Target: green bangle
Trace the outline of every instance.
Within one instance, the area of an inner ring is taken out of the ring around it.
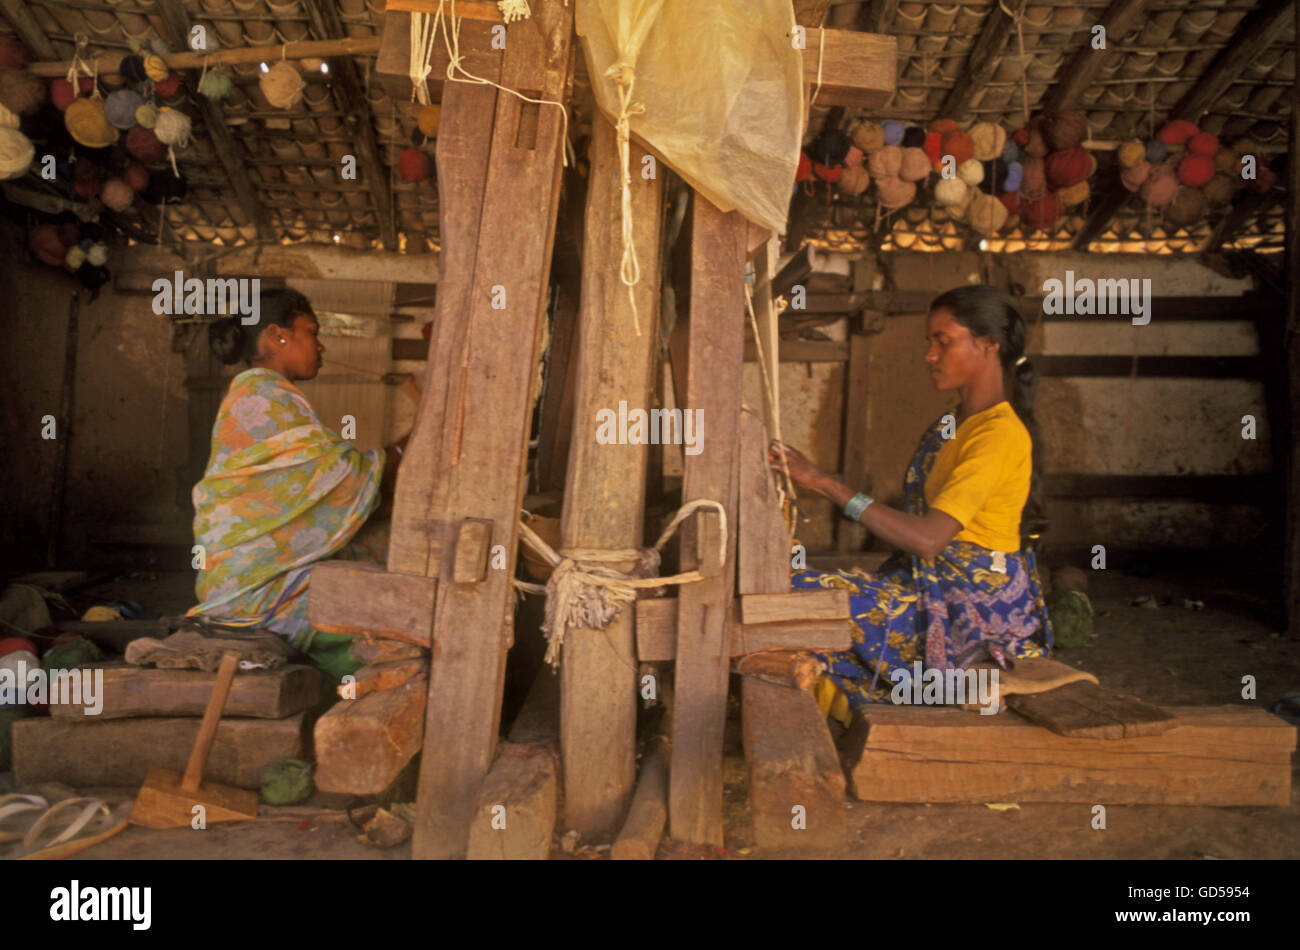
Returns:
[[[849,520],[855,522],[859,521],[862,515],[865,511],[874,501],[874,499],[862,493],[855,493],[849,501],[844,505],[844,517]]]

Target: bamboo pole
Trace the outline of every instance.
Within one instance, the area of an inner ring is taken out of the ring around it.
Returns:
[[[340,56],[372,56],[378,53],[380,42],[380,35],[361,37],[293,42],[276,46],[256,46],[222,49],[205,56],[191,52],[171,53],[162,57],[170,68],[176,70],[202,68],[205,64],[210,67],[254,63],[282,58],[287,59],[325,58]],[[71,61],[34,63],[27,68],[37,76],[55,78],[66,76],[72,65]],[[123,57],[118,53],[85,63],[100,76],[118,75],[118,67]]]

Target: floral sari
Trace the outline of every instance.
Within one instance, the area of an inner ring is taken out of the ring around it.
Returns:
[[[195,543],[204,550],[195,590],[200,603],[189,611],[229,625],[266,628],[281,634],[306,652],[317,635],[307,621],[307,595],[313,565],[341,551],[358,559],[376,560],[376,545],[349,544],[378,505],[384,460],[383,450],[360,451],[324,426],[299,389],[272,370],[254,367],[235,376],[221,405],[213,429],[210,459],[204,476],[193,491]]]
[[[1036,558],[1031,550],[1009,553],[992,551],[971,542],[952,540],[934,560],[898,552],[871,575],[861,570],[828,572],[799,571],[791,579],[795,589],[832,588],[849,590],[854,628],[850,651],[818,655],[828,667],[827,676],[855,708],[874,701],[887,701],[894,684],[889,673],[899,667],[911,672],[914,662],[921,660],[925,669],[961,669],[989,659],[1006,669],[1011,658],[1049,655],[1052,643],[1051,630],[1037,576]],[[928,427],[904,475],[905,508],[910,515],[925,515],[924,489],[926,478],[943,443],[941,418]]]

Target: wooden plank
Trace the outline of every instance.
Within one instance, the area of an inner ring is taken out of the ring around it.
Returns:
[[[763,848],[825,851],[844,847],[844,814],[845,782],[836,750],[825,720],[810,693],[746,676],[742,686],[742,725],[756,843]]]
[[[325,560],[313,567],[309,590],[308,619],[315,628],[330,633],[393,638],[417,646],[430,647],[437,588],[436,580],[423,576],[390,572],[374,565],[350,562]]]
[[[453,553],[453,581],[458,584],[480,583],[486,576],[488,555],[491,543],[492,522],[486,519],[468,518],[460,523]]]
[[[425,658],[407,658],[364,666],[351,675],[351,683],[346,680],[335,688],[341,698],[348,700],[358,700],[372,693],[396,688],[404,685],[419,675],[427,675],[429,663]]]
[[[779,322],[775,306],[773,281],[777,275],[780,241],[779,237],[771,236],[753,258],[755,278],[752,294],[754,312],[757,329],[756,349],[761,349],[762,357],[761,369],[766,368],[760,417],[767,431],[775,436],[779,434],[780,376],[778,367],[780,360]]]
[[[865,334],[853,334],[850,338],[850,348],[845,387],[843,446],[841,469],[843,481],[855,491],[871,492],[868,446],[870,384],[869,375],[870,353],[870,337]],[[836,518],[836,550],[846,553],[862,550],[866,539],[866,529],[857,521],[851,522],[844,518]]]
[[[778,594],[752,594],[741,597],[741,607],[742,621],[746,627],[762,624],[785,622],[846,619],[850,617],[849,592],[842,590],[832,589],[791,591]]]
[[[804,244],[772,278],[770,286],[773,298],[788,294],[796,284],[801,285],[812,276],[816,258],[816,252],[813,244]]]
[[[457,323],[464,328],[463,345],[438,354],[453,367],[446,403],[447,425],[437,435],[435,458],[447,467],[434,498],[433,521],[450,522],[473,516],[492,520],[492,537],[506,548],[505,569],[491,569],[481,585],[446,585],[435,608],[435,640],[438,650],[431,671],[412,853],[416,858],[446,858],[465,854],[476,794],[491,764],[497,737],[506,651],[511,635],[518,519],[524,493],[532,389],[541,337],[561,166],[561,117],[557,108],[526,108],[515,96],[497,96],[468,311]],[[539,87],[540,98],[564,101],[572,67],[572,8],[550,3],[535,10],[531,19],[513,25],[500,79],[507,87]],[[535,134],[519,135],[525,114],[536,119]],[[493,286],[503,289],[505,310],[493,309]],[[459,238],[459,231],[443,232],[444,248]],[[459,95],[463,84],[453,84],[448,101]]]
[[[152,767],[166,768],[179,773],[184,770],[202,721],[195,717],[116,719],[70,719],[38,717],[16,721],[12,726],[14,782],[20,787],[56,781],[75,786],[141,786]],[[251,789],[260,788],[264,769],[285,758],[303,756],[303,713],[279,719],[227,718],[220,721],[203,776],[210,781]]]
[[[373,38],[376,55],[375,72],[377,80],[399,101],[413,101],[410,74],[410,12],[395,9],[385,12],[381,35]],[[459,44],[463,68],[474,76],[499,75],[503,55],[501,50],[492,48],[492,23],[470,18],[461,23]],[[437,102],[445,98],[445,77],[449,59],[441,34],[433,48],[427,84],[431,100]],[[508,43],[513,41],[513,33],[518,23],[507,27]],[[446,133],[445,126],[440,125],[440,136]],[[450,10],[448,6],[447,23],[451,25]]]
[[[661,178],[631,177],[632,232],[641,276],[635,291],[635,311],[618,271],[622,253],[620,187],[621,171],[615,128],[601,112],[593,117],[592,161],[587,193],[573,423],[561,531],[564,549],[626,550],[642,544],[647,458],[646,444],[602,444],[597,441],[597,419],[602,410],[617,412],[622,402],[632,409],[651,410],[658,327]],[[625,611],[603,631],[571,629],[565,634],[561,671],[563,700],[561,730],[566,826],[588,836],[615,832],[635,783],[636,671],[633,612]],[[643,149],[631,148],[630,167],[640,168]],[[629,561],[611,565],[618,570],[635,566]]]
[[[1296,727],[1256,706],[1165,707],[1182,725],[1164,734],[1105,742],[1060,736],[1010,712],[987,717],[960,710],[882,705],[865,714],[866,725],[846,754],[851,790],[860,800],[908,802],[1065,802],[1123,804],[1290,805],[1291,755],[1296,745]]]
[[[1007,695],[1006,705],[1028,719],[1058,734],[1066,736],[1117,739],[1159,734],[1177,726],[1177,719],[1131,695],[1091,682],[1074,682],[1045,692]]]
[[[741,413],[739,443],[740,458],[738,516],[738,591],[741,595],[788,592],[790,587],[791,540],[783,518],[774,480],[768,466],[767,431],[757,415],[746,407]]]
[[[317,761],[315,784],[320,790],[360,795],[378,794],[387,788],[420,749],[427,692],[427,676],[419,675],[397,688],[375,692],[353,701],[341,701],[329,709],[315,724],[314,745]]]
[[[611,859],[616,860],[652,860],[657,852],[667,820],[668,762],[661,742],[654,742],[642,758],[635,792],[632,799],[627,819],[611,849]]]
[[[217,674],[193,670],[142,668],[120,661],[102,664],[103,684],[93,703],[82,702],[49,704],[50,715],[55,718],[80,720],[87,716],[86,707],[100,707],[93,715],[100,720],[139,717],[203,716]],[[305,711],[320,699],[320,673],[315,667],[294,664],[271,670],[242,672],[233,680],[223,711],[223,716],[280,719]]]
[[[27,48],[38,56],[48,60],[56,59],[57,53],[46,34],[23,0],[0,0],[0,12],[9,23]]]
[[[753,677],[785,687],[806,691],[811,690],[827,667],[810,653],[803,651],[778,651],[772,650],[737,657],[733,663],[733,673]]]
[[[476,796],[474,817],[469,833],[468,855],[469,860],[546,860],[549,856],[556,822],[559,790],[556,757],[550,749],[503,743]]]
[[[820,61],[821,83],[816,100],[818,106],[842,106],[872,109],[884,106],[894,95],[896,87],[897,37],[857,31],[809,28],[806,32],[806,48],[803,53],[803,78],[806,85],[816,87]]]
[[[739,621],[739,605],[734,605],[728,631],[728,654],[734,657],[766,650],[809,650],[828,652],[848,649],[851,644],[852,622],[847,617],[833,620],[800,620],[745,627]],[[678,601],[674,598],[637,600],[635,611],[636,619],[637,657],[640,662],[665,662],[675,660]]]
[[[1275,43],[1279,33],[1286,29],[1294,13],[1294,0],[1262,0],[1239,25],[1230,43],[1221,49],[1193,86],[1170,111],[1169,118],[1183,118],[1196,121],[1219,100],[1233,82],[1239,78],[1248,66]]]
[[[1014,22],[1007,9],[1000,4],[990,7],[975,42],[971,48],[959,77],[947,94],[937,114],[962,121],[973,98],[991,78],[1001,59],[1001,52],[1008,39],[1015,36]]]
[[[389,639],[377,639],[365,637],[356,637],[349,652],[353,659],[363,664],[380,664],[398,660],[427,657],[427,651],[417,646],[403,643]]]
[[[1113,0],[1097,23],[1105,28],[1106,45],[1099,50],[1093,46],[1094,35],[1091,31],[1084,34],[1082,44],[1059,74],[1063,79],[1051,88],[1040,109],[1045,112],[1059,112],[1076,108],[1080,97],[1092,84],[1109,59],[1123,57],[1121,41],[1140,22],[1145,6],[1145,0]]]
[[[722,744],[728,681],[728,615],[733,597],[736,543],[737,446],[741,372],[743,362],[745,221],[736,211],[724,214],[696,192],[692,212],[691,275],[688,370],[684,408],[703,411],[700,453],[685,457],[682,502],[705,498],[719,502],[727,513],[727,543],[725,564],[719,574],[683,587],[678,599],[678,625],[670,781],[670,825],[673,838],[699,843],[722,844]],[[698,567],[696,517],[686,522],[681,550],[684,570]]]

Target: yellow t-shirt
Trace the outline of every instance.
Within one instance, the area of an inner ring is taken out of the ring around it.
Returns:
[[[954,436],[942,445],[923,488],[927,506],[947,513],[963,526],[955,539],[972,542],[992,550],[1010,553],[1020,550],[1021,543],[1019,531],[1021,514],[1029,493],[1031,472],[1031,437],[1009,403],[1003,401],[964,420],[958,427]]]

